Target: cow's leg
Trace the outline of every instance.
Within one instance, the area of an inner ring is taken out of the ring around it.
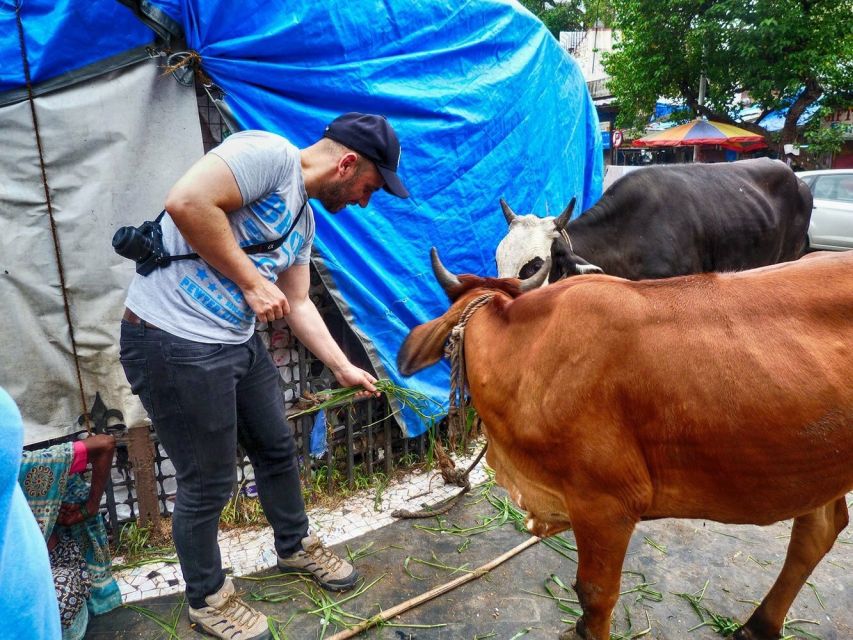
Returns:
[[[758,608],[754,612],[745,625],[734,634],[735,640],[774,640],[779,638],[784,619],[792,603],[810,574],[818,563],[831,548],[838,535],[847,526],[849,518],[844,496],[816,510],[795,519],[793,526],[787,554],[782,570],[773,586]]]
[[[599,503],[584,506],[582,519],[578,522],[573,520],[572,524],[578,549],[578,566],[575,587],[584,614],[578,620],[575,627],[560,634],[560,640],[609,640],[611,613],[618,599],[623,561],[636,521],[615,509]]]

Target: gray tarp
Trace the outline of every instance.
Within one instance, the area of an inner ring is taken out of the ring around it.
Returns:
[[[98,391],[107,407],[121,410],[129,426],[145,420],[140,405],[130,393],[118,360],[118,331],[126,288],[133,274],[133,263],[114,254],[110,242],[117,227],[153,218],[160,211],[169,187],[203,152],[195,92],[163,74],[153,59],[34,99],[61,260],[58,256],[47,205],[30,103],[26,101],[0,108],[2,139],[0,157],[0,296],[3,320],[0,324],[0,383],[17,401],[24,418],[27,445],[77,431],[84,400],[89,410]],[[74,360],[70,328],[64,311],[68,303],[82,381],[82,398]],[[66,291],[61,286],[60,261]]]

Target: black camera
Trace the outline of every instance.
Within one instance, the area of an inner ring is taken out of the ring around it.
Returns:
[[[201,258],[199,254],[194,252],[180,255],[171,255],[164,249],[162,229],[160,223],[167,211],[163,210],[154,221],[146,221],[138,227],[128,226],[119,228],[115,233],[112,240],[112,246],[118,255],[136,261],[136,271],[139,275],[146,276],[159,267],[165,267],[175,261]],[[241,247],[246,254],[254,254],[274,251],[278,249],[293,230],[301,217],[307,205],[307,200],[305,200],[297,215],[284,235],[273,241],[266,241]]]
[[[119,228],[115,233],[112,240],[112,246],[118,255],[136,261],[136,272],[145,277],[158,267],[167,265],[170,261],[168,253],[163,246],[162,231],[159,219],[155,221],[147,221],[138,227],[128,226]]]

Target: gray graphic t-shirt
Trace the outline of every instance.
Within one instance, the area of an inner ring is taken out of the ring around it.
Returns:
[[[302,216],[281,247],[272,252],[249,255],[261,274],[271,281],[292,264],[308,264],[315,229],[313,211],[308,204],[297,147],[279,135],[261,131],[243,131],[229,137],[211,152],[224,160],[232,171],[241,193],[244,206],[228,215],[229,224],[239,244],[244,246],[278,239],[288,230],[302,207]],[[126,306],[143,319],[172,334],[197,342],[239,344],[251,338],[256,319],[237,285],[201,259],[178,260],[145,276],[136,275],[128,291]],[[164,246],[171,256],[193,252],[167,213],[162,220]]]

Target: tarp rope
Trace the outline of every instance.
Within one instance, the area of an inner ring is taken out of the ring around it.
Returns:
[[[464,334],[466,325],[474,313],[494,297],[494,291],[481,295],[469,302],[457,323],[452,330],[445,351],[445,356],[449,358],[451,365],[450,398],[448,413],[449,442],[455,447],[460,438],[463,450],[467,450],[469,434],[467,419],[469,403],[466,391],[467,387],[464,352]],[[455,466],[438,439],[435,440],[435,449],[442,477],[446,483],[461,486],[462,490],[447,500],[434,507],[415,512],[400,509],[391,513],[393,517],[413,519],[432,517],[445,513],[464,495],[470,490],[469,474],[481,460],[487,449],[486,442],[472,463],[463,471]]]
[[[47,176],[39,125],[34,101],[34,97],[21,13],[22,9],[21,0],[15,0],[15,10],[21,56],[32,120],[35,139],[38,151],[40,168],[45,198],[55,252],[66,320],[68,327],[80,398],[83,411],[81,417],[90,434],[92,429],[83,384],[79,357],[71,315],[61,250]]]
[[[225,102],[221,99],[214,97],[210,89],[215,86],[218,91],[222,91],[203,70],[201,56],[193,50],[172,53],[168,56],[164,74],[172,74],[177,81],[184,86],[192,86],[192,77],[195,77],[207,95],[210,102],[219,114],[230,133],[235,133],[242,129]],[[190,74],[178,73],[185,69],[190,69]]]

